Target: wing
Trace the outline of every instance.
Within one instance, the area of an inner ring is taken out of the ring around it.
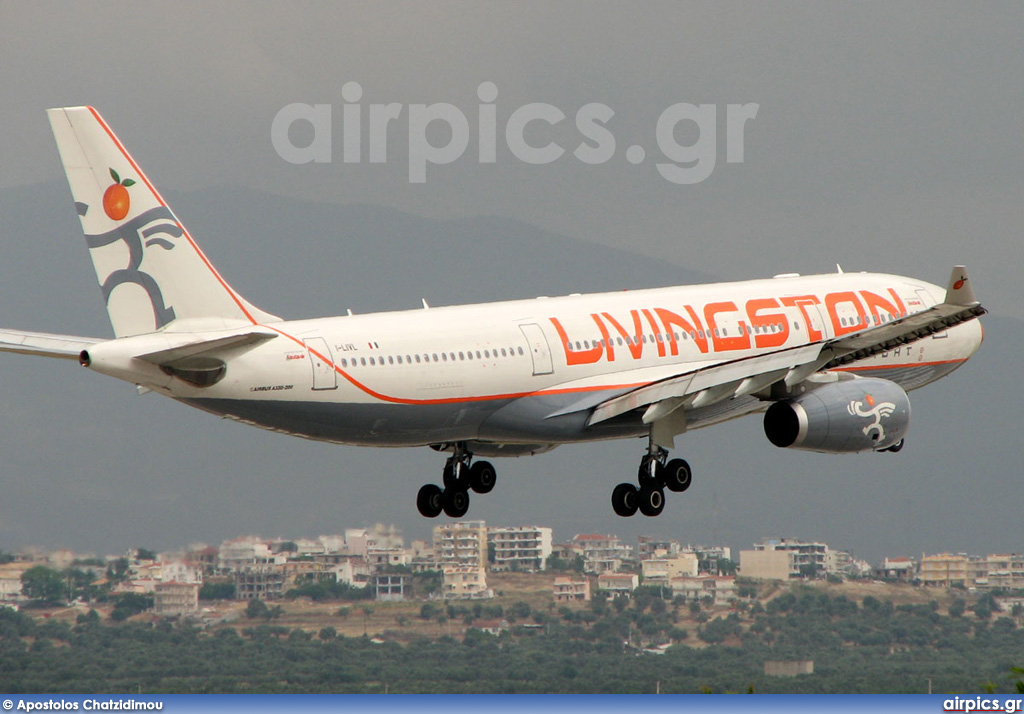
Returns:
[[[759,392],[777,383],[793,386],[819,371],[844,365],[919,340],[963,322],[979,317],[987,312],[975,298],[964,266],[956,266],[951,276],[944,301],[928,309],[879,325],[831,339],[697,368],[650,383],[594,405],[587,425],[596,424],[634,410],[644,409],[642,422],[653,425],[654,442],[671,448],[673,436],[686,430],[685,410],[708,406],[718,402]]]
[[[81,352],[104,340],[93,338],[46,333],[30,332],[0,329],[0,351],[12,352],[40,356],[73,360],[78,360]]]

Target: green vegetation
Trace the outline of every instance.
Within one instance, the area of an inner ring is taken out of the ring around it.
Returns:
[[[374,595],[374,590],[372,586],[359,587],[339,581],[317,581],[313,580],[304,583],[287,591],[284,596],[288,601],[300,597],[308,597],[314,601],[341,600],[346,600],[350,601],[372,599]]]
[[[366,637],[344,637],[331,625],[307,631],[282,626],[281,607],[254,601],[247,607],[248,623],[240,630],[226,624],[204,632],[185,621],[107,623],[94,611],[79,615],[74,625],[53,619],[38,622],[29,615],[0,608],[0,690],[11,692],[383,692],[651,692],[659,685],[662,692],[924,692],[930,677],[934,692],[971,691],[981,688],[1010,693],[1022,688],[1019,653],[1024,652],[1024,629],[986,602],[953,616],[942,614],[937,602],[900,605],[868,595],[861,602],[802,586],[780,594],[766,603],[742,604],[725,613],[696,604],[663,600],[654,588],[643,589],[632,601],[597,599],[588,607],[531,607],[527,602],[423,604],[416,619],[470,623],[481,616],[507,618],[511,628],[496,637],[469,626],[464,635],[379,644]],[[790,678],[763,675],[765,660],[814,660],[814,674]],[[374,614],[375,606],[367,603],[347,612],[363,626]],[[123,596],[117,608],[132,609],[145,604]],[[645,648],[682,642],[655,655]]]

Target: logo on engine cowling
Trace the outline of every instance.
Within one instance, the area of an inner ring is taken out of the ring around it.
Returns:
[[[872,395],[866,394],[864,401],[851,401],[848,405],[847,410],[851,415],[874,419],[872,423],[862,429],[862,433],[876,441],[880,442],[885,440],[885,430],[881,423],[882,419],[890,417],[896,411],[896,405],[891,402],[876,403]],[[865,403],[871,408],[865,408]]]

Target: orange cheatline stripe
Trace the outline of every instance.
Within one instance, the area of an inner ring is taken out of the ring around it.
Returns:
[[[432,399],[411,399],[390,396],[376,391],[362,383],[325,356],[309,346],[300,339],[273,325],[266,324],[261,326],[274,331],[291,340],[305,349],[332,368],[354,386],[368,395],[380,400],[392,403],[410,405],[429,405],[491,401],[520,398],[530,396],[597,392],[628,388],[639,388],[652,382],[643,382],[615,385],[538,390],[522,392]]]
[[[852,367],[843,367],[835,368],[834,371],[854,372],[879,370],[898,369],[908,369],[918,367],[936,366],[966,362],[968,358],[959,358],[955,359],[913,363],[872,365]]]
[[[204,254],[185,227],[175,215],[175,221],[198,256],[229,295],[245,316],[254,325],[258,323],[246,308],[239,295],[231,288]],[[94,117],[118,148],[162,206],[166,208],[174,215],[172,210],[129,153],[100,115],[92,106],[87,107]]]

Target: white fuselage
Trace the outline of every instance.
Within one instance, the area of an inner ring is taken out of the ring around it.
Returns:
[[[942,287],[892,274],[844,273],[525,300],[262,324],[277,337],[237,351],[220,382],[200,388],[152,369],[132,381],[208,411],[283,432],[334,442],[382,446],[409,446],[463,441],[477,443],[478,453],[517,455],[569,442],[644,435],[647,430],[635,413],[588,427],[587,409],[626,391],[700,367],[852,333],[929,307],[943,300]],[[893,380],[909,391],[947,374],[974,353],[981,341],[981,323],[971,321],[914,343],[843,367]],[[764,403],[752,395],[696,409],[686,416],[691,429],[763,408]],[[126,353],[140,354],[147,339],[159,347],[160,333],[127,338]]]

